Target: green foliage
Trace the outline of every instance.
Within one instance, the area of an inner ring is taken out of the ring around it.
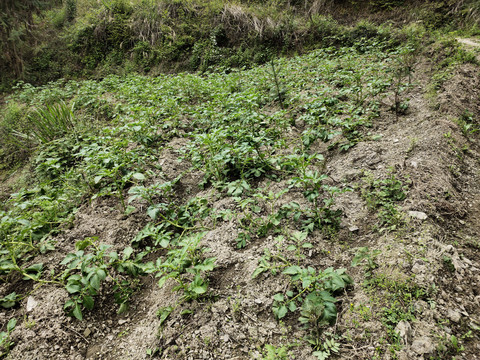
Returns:
[[[354,267],[363,262],[364,264],[364,268],[366,280],[364,285],[368,285],[368,284],[371,279],[373,275],[373,271],[378,267],[378,265],[375,260],[382,252],[379,250],[370,251],[369,247],[362,247],[357,250],[357,252],[352,260],[351,266]]]
[[[12,332],[15,328],[17,322],[16,318],[12,318],[8,321],[7,325],[6,332],[2,331],[1,333],[0,331],[0,356],[4,356],[8,355],[11,346],[15,344],[13,342],[11,339],[11,334]]]
[[[66,0],[65,3],[65,17],[66,21],[71,22],[75,19],[77,12],[77,0]]]
[[[263,350],[264,355],[261,360],[286,360],[288,359],[288,355],[287,348],[282,346],[283,347],[278,347],[278,348],[272,345],[268,344],[264,346],[264,352]]]
[[[121,255],[113,251],[107,252],[111,246],[103,244],[97,244],[97,238],[87,238],[78,242],[75,244],[76,252],[68,254],[60,264],[66,265],[67,269],[62,276],[65,280],[65,288],[72,297],[66,303],[64,307],[69,314],[82,321],[84,309],[91,310],[94,306],[94,297],[100,292],[102,284],[107,277],[112,280],[114,284],[113,289],[115,300],[119,307],[118,313],[124,313],[128,308],[128,300],[135,288],[134,283],[116,275],[125,274],[133,278],[137,277],[145,272],[146,267],[140,262],[145,254],[141,253],[133,257],[134,250],[130,247],[125,248]],[[86,252],[86,250],[91,250],[91,252]]]
[[[378,209],[378,216],[380,221],[380,225],[387,229],[395,230],[395,228],[403,223],[402,215],[399,212],[395,204],[406,199],[408,189],[408,185],[404,185],[403,182],[396,178],[394,173],[391,173],[389,177],[385,179],[375,179],[367,178],[367,187],[362,190],[362,195],[371,209]]]
[[[74,105],[70,106],[63,102],[61,103],[39,107],[31,111],[27,117],[30,124],[29,133],[21,133],[14,130],[14,135],[18,136],[21,139],[31,140],[35,142],[44,144],[53,140],[74,130],[75,123],[73,111]]]
[[[215,258],[210,258],[202,259],[202,253],[209,249],[199,249],[199,243],[205,233],[199,233],[181,240],[169,250],[166,260],[158,259],[155,265],[156,276],[160,277],[158,286],[162,287],[168,279],[172,279],[176,281],[178,285],[173,288],[173,291],[177,291],[182,290],[183,294],[182,300],[188,302],[199,298],[206,295],[208,287],[208,281],[206,274],[215,268]]]

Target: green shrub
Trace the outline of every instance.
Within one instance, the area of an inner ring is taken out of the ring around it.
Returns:
[[[71,22],[75,19],[77,10],[77,7],[76,0],[66,0],[65,5],[65,17],[66,21]]]

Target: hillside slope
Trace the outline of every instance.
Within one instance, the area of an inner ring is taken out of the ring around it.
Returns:
[[[445,359],[450,358],[477,359],[480,352],[479,153],[480,77],[474,53],[462,51],[456,41],[429,44],[424,52],[417,32],[406,44],[365,38],[348,47],[331,47],[246,70],[202,75],[109,76],[100,81],[63,81],[36,88],[28,85],[10,97],[5,111],[13,119],[22,119],[18,113],[30,113],[31,131],[13,133],[10,139],[37,148],[23,188],[2,184],[4,205],[0,213],[1,256],[0,319],[5,329],[10,318],[18,319],[3,336],[3,351],[9,359],[294,359]],[[58,128],[59,117],[66,121]]]

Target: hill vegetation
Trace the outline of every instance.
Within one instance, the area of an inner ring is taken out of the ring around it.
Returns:
[[[212,66],[225,68],[246,67],[265,63],[275,56],[305,52],[319,46],[352,45],[358,37],[375,37],[386,29],[407,23],[420,23],[428,30],[443,28],[447,31],[462,29],[473,34],[479,32],[476,20],[479,10],[477,1],[417,1],[413,0],[377,1],[324,0],[308,1],[250,1],[230,2],[219,0],[158,1],[154,0],[66,0],[62,2],[58,0],[10,1],[2,2],[1,53],[0,71],[2,88],[6,91],[20,79],[37,86],[61,78],[104,77],[109,74],[124,74],[134,72],[153,75],[177,70],[204,71]],[[379,29],[373,25],[383,24]]]
[[[479,17],[476,1],[247,1],[232,3],[217,1],[107,1],[67,0],[61,4],[47,1],[2,3],[2,79],[5,91],[0,110],[0,308],[0,356],[9,359],[131,359],[157,358],[166,359],[477,359],[480,340],[480,221],[480,138]]]

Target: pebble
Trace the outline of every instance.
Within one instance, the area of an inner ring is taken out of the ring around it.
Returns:
[[[419,355],[427,354],[432,353],[435,349],[435,347],[431,339],[427,337],[423,337],[413,341],[411,348],[412,351]]]
[[[408,214],[410,217],[415,218],[421,220],[425,220],[429,217],[428,216],[426,213],[418,211],[409,211]]]
[[[27,300],[26,309],[27,312],[31,312],[38,304],[38,302],[31,296],[29,296]]]
[[[445,249],[446,252],[453,254],[455,252],[455,248],[451,245],[447,245]]]
[[[457,311],[452,309],[448,309],[447,316],[450,320],[456,323],[458,323],[459,322],[461,318],[461,314]]]
[[[399,334],[399,336],[403,344],[407,345],[411,342],[412,336],[412,329],[410,325],[407,321],[402,320],[396,326],[394,331]]]

